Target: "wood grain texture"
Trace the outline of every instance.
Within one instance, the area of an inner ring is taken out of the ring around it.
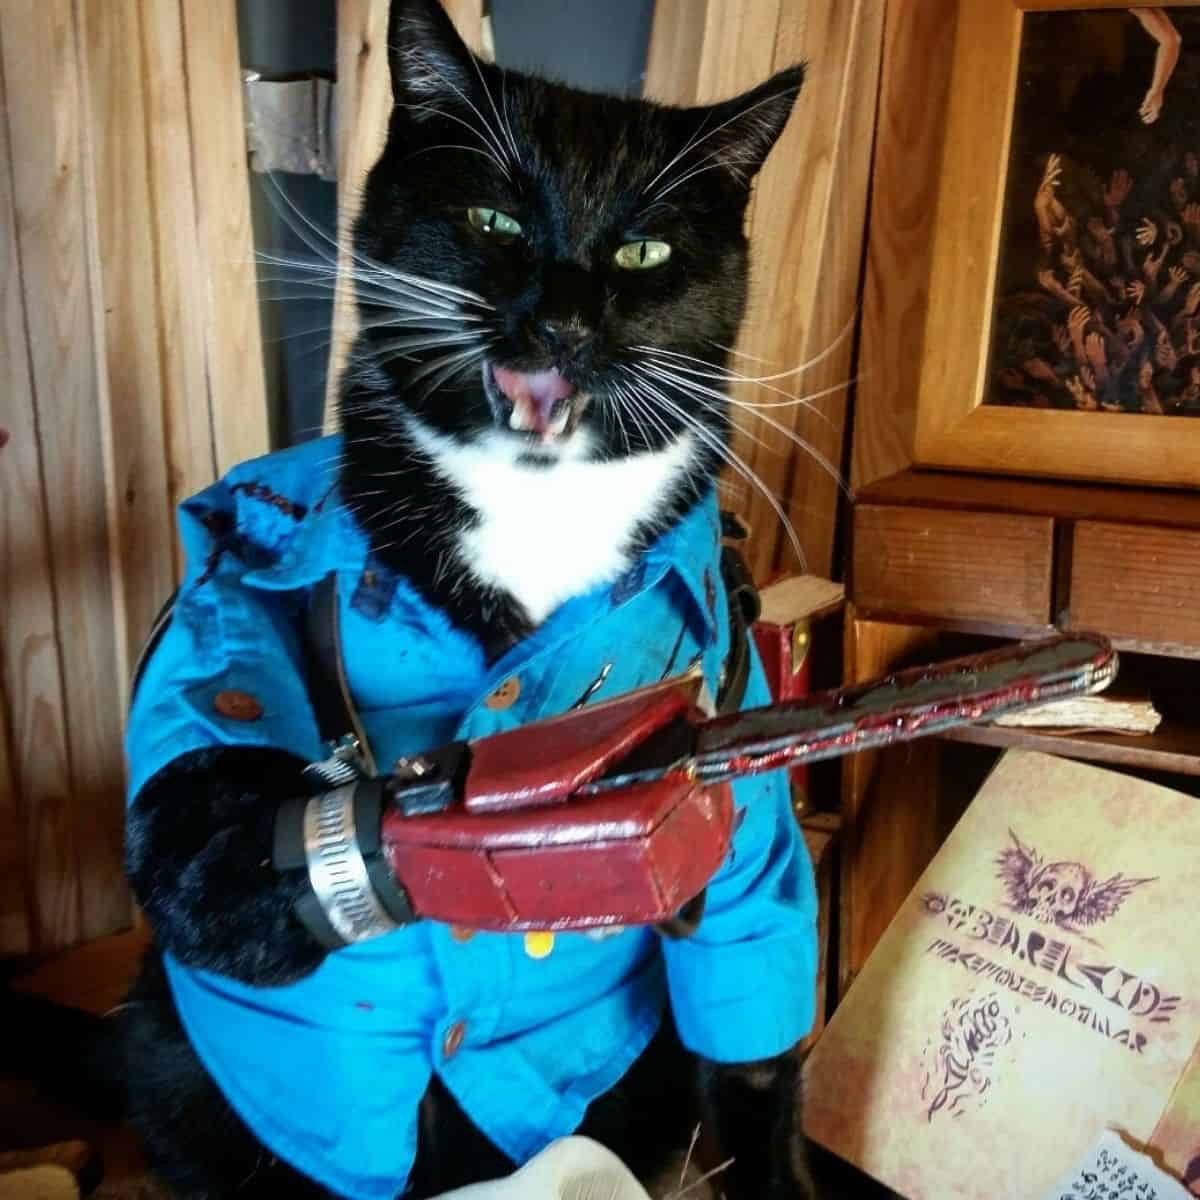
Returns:
[[[986,391],[985,374],[1001,238],[1002,205],[1013,115],[1022,14],[1013,4],[959,0],[943,152],[937,172],[937,194],[925,325],[916,395],[914,460],[919,464],[1012,474],[1032,474],[1193,487],[1200,484],[1200,426],[1154,416],[1060,411],[982,404]],[[907,413],[908,400],[901,396],[902,415]]]
[[[20,783],[15,772],[11,715],[5,689],[0,685],[0,953],[23,955],[31,952],[34,922],[29,893],[29,875],[27,871],[24,822],[19,809]]]
[[[1043,517],[860,505],[855,508],[852,571],[850,593],[859,611],[916,614],[947,620],[991,621],[1034,626],[1050,625],[1053,579],[1053,520]]]
[[[39,936],[45,945],[63,945],[82,934],[121,927],[130,913],[121,864],[122,761],[119,709],[110,691],[118,670],[115,603],[109,557],[108,496],[102,453],[98,362],[93,317],[98,300],[88,239],[93,227],[86,190],[86,126],[74,16],[70,0],[22,0],[4,5],[0,21],[15,206],[14,220],[27,322],[29,358],[47,522],[46,534],[54,580],[53,594],[43,594],[42,622],[52,617],[61,662],[70,803],[56,804],[62,772],[54,769],[55,783],[43,789],[22,776],[22,788],[29,813],[30,865],[38,898]],[[34,755],[52,764],[60,752],[51,736],[55,710],[25,698],[20,708],[26,759]],[[52,666],[44,659],[40,686],[53,695]]]
[[[115,0],[102,6],[83,4],[78,9],[89,161],[88,204],[95,221],[94,249],[101,303],[95,306],[102,377],[97,391],[105,447],[113,580],[119,584],[116,636],[118,701],[121,712],[129,705],[126,685],[138,647],[174,584],[174,543],[163,405],[162,337],[159,327],[157,247],[151,233],[155,226],[145,135],[148,114],[141,55],[141,0]]]
[[[241,80],[232,0],[212,5],[179,0],[17,1],[0,7],[0,424],[12,434],[0,460],[0,955],[50,950],[129,927],[133,912],[122,869],[124,767],[121,740],[130,661],[179,572],[172,507],[211,480],[217,468],[268,449],[241,115]]]
[[[809,570],[830,574],[839,509],[838,481],[844,450],[847,387],[853,356],[853,333],[862,261],[862,240],[882,39],[883,7],[875,0],[745,0],[706,6],[671,3],[658,6],[650,49],[646,92],[677,102],[711,101],[750,87],[773,72],[808,58],[811,70],[791,121],[759,178],[749,220],[755,282],[738,351],[754,358],[731,358],[731,369],[743,373],[773,374],[822,355],[820,362],[777,382],[786,393],[819,397],[807,405],[793,403],[773,390],[747,382],[732,389],[739,429],[733,448],[759,480],[728,472],[728,499],[753,531],[747,554],[756,575],[763,579],[778,567],[797,568],[797,556],[771,498],[780,505],[794,529]],[[693,45],[703,22],[700,58],[692,62],[679,48]]]
[[[360,206],[363,185],[385,142],[392,101],[387,49],[388,0],[339,0],[337,7],[338,148],[338,248],[339,277],[334,300],[332,338],[326,389],[325,426],[328,432],[338,427],[337,400],[341,374],[357,327],[352,290],[345,276],[349,251],[349,237]],[[478,53],[483,53],[483,0],[442,0],[443,5],[467,44]]]
[[[956,0],[888,0],[887,4],[862,316],[859,380],[855,395],[852,480],[855,488],[902,470],[913,461],[917,397],[924,337],[939,172],[943,146],[957,12]]]
[[[1200,494],[1156,489],[1134,489],[1051,481],[1018,480],[936,471],[909,470],[864,488],[859,495],[861,503],[876,505],[900,505],[1048,515],[1065,520],[1099,519],[1139,524],[1200,528]]]
[[[782,20],[776,68],[807,54],[812,57],[807,93],[801,96],[801,145],[790,148],[784,139],[779,157],[768,162],[754,214],[762,245],[778,247],[780,269],[769,303],[774,344],[760,354],[791,367],[789,356],[814,365],[787,381],[786,390],[816,398],[808,405],[766,410],[809,449],[792,449],[782,472],[778,454],[755,463],[768,486],[784,499],[788,517],[799,534],[808,569],[823,576],[833,574],[836,529],[841,514],[839,479],[845,458],[849,400],[863,263],[863,246],[882,45],[883,6],[875,0],[833,0],[820,4],[810,2],[805,23]],[[772,559],[760,552],[756,566],[759,576],[794,563],[780,529]],[[751,524],[761,527],[768,514],[761,496],[750,513]],[[780,315],[793,337],[777,325]],[[759,395],[760,402],[779,398]]]
[[[1200,654],[1200,532],[1082,520],[1075,528],[1071,566],[1070,627],[1100,630],[1125,645],[1146,649],[1163,648],[1179,653]]]
[[[847,757],[843,771],[840,852],[838,995],[842,997],[937,849],[945,832],[939,809],[937,781],[940,747],[936,741],[925,740],[885,750],[872,751]],[[847,613],[845,652],[845,680],[847,685],[867,680],[914,663],[936,659],[937,630],[863,620],[852,606]]]
[[[62,904],[65,910],[56,921],[59,937],[72,935],[75,898],[59,883],[65,872],[76,873],[69,817],[69,790],[59,656],[53,626],[54,603],[27,336],[27,324],[17,247],[7,120],[0,120],[0,425],[11,437],[0,453],[0,951],[27,953],[41,942],[39,899],[49,901],[51,915]],[[44,834],[30,831],[26,817],[32,800],[43,798],[50,817]],[[5,107],[3,70],[0,62],[0,113]],[[40,727],[30,728],[32,711],[40,713]],[[35,880],[40,880],[47,895],[36,895]]]
[[[205,343],[217,467],[222,473],[241,461],[265,453],[269,447],[268,416],[256,282],[235,0],[180,0],[192,148],[192,178],[194,183],[199,256],[205,288],[198,300],[206,306]]]
[[[985,725],[963,727],[943,734],[950,740],[1000,748],[1016,747],[1086,761],[1195,776],[1200,774],[1200,727],[1165,721],[1155,733],[1139,736],[1125,736],[1113,733],[1083,733],[1064,736],[1050,734],[1031,729],[1018,729]]]
[[[709,9],[716,6],[708,0],[656,0],[645,74],[648,89],[653,85],[655,97],[674,103],[687,103],[698,94],[700,74]]]
[[[144,79],[145,139],[153,218],[151,229],[156,263],[158,353],[161,367],[161,402],[165,441],[167,501],[172,512],[180,502],[211,482],[217,472],[205,351],[205,320],[196,300],[206,289],[197,240],[196,200],[192,173],[191,134],[187,99],[182,17],[178,4],[143,0],[141,7],[141,63]],[[176,578],[183,572],[181,547],[174,545]],[[228,402],[242,403],[237,395]]]

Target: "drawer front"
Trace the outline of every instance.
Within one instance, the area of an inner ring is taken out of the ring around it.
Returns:
[[[1116,639],[1193,652],[1200,649],[1200,532],[1111,523],[1081,521],[1076,526],[1073,539],[1068,625],[1075,629],[1100,631]]]
[[[1047,517],[884,506],[862,505],[854,510],[852,598],[860,610],[1028,626],[1045,626],[1051,623],[1053,572],[1053,520]]]

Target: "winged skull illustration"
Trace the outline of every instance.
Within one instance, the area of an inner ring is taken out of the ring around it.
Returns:
[[[1001,851],[996,860],[997,876],[1005,885],[1008,906],[1019,913],[1031,915],[1037,920],[1077,934],[1083,927],[1095,926],[1111,918],[1134,890],[1157,877],[1127,878],[1120,873],[1100,882],[1082,863],[1067,861],[1046,863],[1036,850],[1023,844],[1010,828],[1009,833],[1013,844]]]

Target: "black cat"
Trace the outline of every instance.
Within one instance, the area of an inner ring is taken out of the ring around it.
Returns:
[[[506,1173],[541,1140],[577,1129],[609,1145],[640,1175],[649,1177],[703,1115],[729,1168],[720,1185],[730,1200],[798,1200],[813,1194],[804,1158],[797,1061],[788,1047],[802,1032],[812,984],[812,879],[780,779],[742,794],[743,824],[696,937],[662,950],[657,933],[631,929],[610,940],[560,937],[540,991],[517,938],[446,931],[424,923],[330,954],[294,915],[305,880],[271,865],[277,804],[308,791],[300,771],[317,754],[299,650],[307,587],[336,568],[351,685],[369,727],[391,755],[533,718],[700,664],[715,687],[726,642],[713,493],[731,422],[718,380],[743,313],[748,270],[743,222],[752,179],[786,123],[803,75],[794,67],[735,100],[691,110],[586,94],[477,61],[433,0],[394,0],[388,38],[395,108],[386,147],[368,182],[353,247],[361,328],[343,381],[337,466],[321,442],[244,466],[185,506],[181,519],[191,564],[167,634],[148,660],[131,717],[128,870],[157,940],[125,1015],[130,1100],[154,1165],[181,1197],[426,1196]],[[478,688],[512,664],[525,690],[478,703]],[[487,976],[465,998],[456,970],[473,956]],[[599,673],[575,678],[594,650]]]

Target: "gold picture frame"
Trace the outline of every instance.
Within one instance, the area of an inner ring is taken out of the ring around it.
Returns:
[[[1200,0],[1157,5],[1128,0],[958,0],[944,142],[932,224],[928,300],[915,408],[914,461],[919,466],[1179,487],[1200,486],[1200,417],[1152,415],[1139,412],[1075,411],[985,403],[997,295],[1006,187],[1018,90],[1018,66],[1025,22],[1030,12],[1114,9],[1182,10],[1200,8]],[[1186,102],[1196,106],[1200,120],[1200,100],[1187,93]]]

